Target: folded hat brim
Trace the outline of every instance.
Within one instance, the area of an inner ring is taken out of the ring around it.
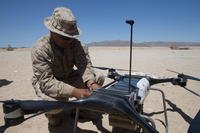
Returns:
[[[52,21],[52,17],[48,17],[44,19],[44,25],[51,31],[58,34],[66,37],[78,39],[76,38],[80,37],[81,33],[81,31],[78,27],[78,33],[80,34],[76,35],[71,35],[57,29],[53,26],[52,27],[51,19]]]

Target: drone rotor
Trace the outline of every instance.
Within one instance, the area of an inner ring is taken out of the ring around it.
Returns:
[[[112,69],[120,71],[130,71],[126,69],[117,69],[106,67],[93,66],[91,67],[96,68],[102,70],[108,70]]]
[[[197,78],[193,76],[188,75],[181,73],[168,69],[166,70],[177,74],[178,74],[178,78],[179,77],[192,80],[199,81],[200,81],[200,78]]]

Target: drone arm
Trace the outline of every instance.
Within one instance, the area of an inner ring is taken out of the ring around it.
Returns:
[[[150,85],[153,85],[161,83],[172,82],[170,83],[174,82],[175,79],[173,78],[166,78],[162,79],[150,78],[149,76],[148,80],[149,78]]]
[[[160,79],[150,78],[149,76],[149,81],[151,86],[152,85],[156,84],[169,82],[173,84],[174,85],[178,85],[182,87],[186,86],[187,80],[187,79],[179,77],[177,78],[166,78]]]
[[[77,102],[72,102],[74,101],[68,102],[50,101],[44,101],[24,100],[25,101],[17,100],[9,100],[3,102],[3,111],[5,114],[4,118],[5,122],[5,126],[0,127],[0,132],[3,131],[5,131],[8,127],[18,125],[27,120],[28,119],[29,119],[43,113],[49,111],[56,109],[64,109],[66,110],[71,109],[77,107],[79,103]],[[35,114],[31,116],[26,118],[25,119],[25,115],[29,115],[30,114]]]

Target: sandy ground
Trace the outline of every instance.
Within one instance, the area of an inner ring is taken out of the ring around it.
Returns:
[[[198,77],[200,77],[200,48],[196,47],[193,47],[189,50],[171,50],[168,48],[152,47],[147,48],[133,48],[133,68],[135,71],[139,71],[153,74],[157,76],[163,77],[175,77],[176,74],[165,70],[169,69]],[[0,50],[0,80],[5,79],[12,82],[10,84],[6,85],[0,87],[0,100],[19,99],[35,99],[37,98],[32,87],[31,82],[32,71],[30,53],[30,49],[19,49],[12,51],[8,51]],[[156,85],[152,87],[157,88],[165,92],[166,98],[169,127],[169,133],[186,133],[190,123],[200,108],[200,97],[180,87],[165,83],[166,84]],[[129,69],[129,49],[125,47],[90,47],[90,55],[94,66],[103,66],[115,68],[120,68]],[[162,123],[164,121],[164,117],[162,105],[162,101],[160,93],[155,91],[151,91],[145,101],[144,107],[144,111],[150,115],[155,121],[158,132],[164,133],[165,131],[164,127]],[[47,132],[47,119],[42,115],[31,119],[25,122],[18,126],[12,127],[7,130],[6,129],[6,133],[43,133]],[[187,87],[189,89],[199,94],[200,94],[200,82],[193,81],[189,81]],[[92,130],[97,131],[95,127],[90,122],[82,124],[79,123],[79,127],[83,129],[88,129]],[[108,123],[107,116],[105,114],[103,121],[103,126],[110,130],[112,130]],[[3,114],[2,107],[0,107],[0,125],[3,125]],[[102,72],[106,74],[106,71],[102,71]],[[109,80],[105,81],[108,82]]]

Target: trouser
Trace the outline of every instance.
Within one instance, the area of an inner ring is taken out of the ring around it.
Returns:
[[[57,114],[45,114],[48,119],[48,128],[50,133],[73,133],[74,129],[75,119],[75,115],[74,110],[70,110],[72,111],[63,111]],[[101,123],[102,117],[103,116],[99,113],[87,111],[87,113],[80,110],[80,114],[78,120],[80,122],[92,121],[93,124],[96,125],[99,123]],[[90,130],[84,130],[77,127],[75,127],[77,133],[84,133],[93,132]],[[86,117],[88,118],[85,118]]]
[[[48,119],[48,124],[49,132],[52,133],[73,133],[75,118],[75,108],[74,110],[66,111],[63,110],[58,113],[50,114],[52,113],[47,113],[45,114]],[[92,121],[94,125],[101,123],[102,116],[101,113],[99,113],[87,110],[80,110],[79,112],[79,116],[78,120],[82,122],[87,121]],[[80,88],[87,88],[85,85],[85,84],[82,79],[82,78],[78,72],[79,71],[74,71],[65,82],[75,87]],[[95,73],[95,82],[102,86],[104,82],[104,76],[100,73]],[[77,128],[77,133],[87,132],[87,133],[92,131],[86,130],[82,130],[79,128]]]

